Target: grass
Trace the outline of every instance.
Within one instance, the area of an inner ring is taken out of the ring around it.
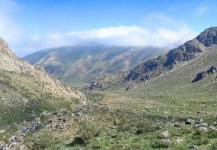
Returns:
[[[75,105],[75,101],[73,100],[66,100],[66,98],[60,96],[51,91],[49,91],[45,88],[46,84],[42,85],[39,85],[31,75],[20,74],[13,72],[4,71],[0,71],[0,102],[1,106],[0,111],[0,128],[2,128],[8,125],[10,125],[14,123],[18,123],[23,120],[30,120],[41,113],[44,110],[52,111],[63,108],[71,109],[71,106]],[[42,84],[44,83],[39,83]]]

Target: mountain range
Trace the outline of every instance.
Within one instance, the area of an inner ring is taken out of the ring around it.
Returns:
[[[74,87],[77,82],[77,85],[85,85],[81,83],[88,83],[96,77],[103,74],[109,74],[121,71],[126,71],[132,68],[146,60],[153,57],[163,53],[168,49],[149,47],[129,47],[107,46],[92,44],[88,44],[84,45],[67,47],[63,47],[45,50],[40,51],[26,56],[23,58],[33,65],[38,65],[43,67],[48,73],[57,78],[65,82],[66,83],[70,83],[74,85]]]

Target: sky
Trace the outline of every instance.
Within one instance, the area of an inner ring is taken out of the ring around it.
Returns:
[[[0,0],[0,36],[6,41],[17,56],[21,57],[39,50],[50,48],[75,45],[80,44],[91,43],[122,46],[149,46],[173,48],[189,40],[194,38],[201,32],[207,28],[217,26],[216,14],[217,14],[217,0]]]

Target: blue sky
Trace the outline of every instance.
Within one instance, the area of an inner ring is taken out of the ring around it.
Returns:
[[[54,47],[73,45],[89,42],[111,45],[132,46],[140,46],[173,47],[177,46],[193,38],[205,29],[216,25],[217,1],[213,0],[129,0],[0,0],[0,36],[8,42],[13,51],[20,57],[38,50]]]

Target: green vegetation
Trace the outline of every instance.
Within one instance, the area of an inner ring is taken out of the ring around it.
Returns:
[[[52,111],[63,108],[72,109],[69,107],[74,105],[74,101],[68,102],[64,100],[62,100],[63,98],[53,94],[43,89],[43,85],[39,87],[38,83],[35,82],[34,78],[28,75],[23,74],[19,74],[15,72],[11,72],[5,71],[0,70],[0,97],[1,102],[0,117],[1,118],[0,127],[2,127],[13,124],[14,123],[18,123],[23,120],[30,120],[38,115],[44,110]]]

